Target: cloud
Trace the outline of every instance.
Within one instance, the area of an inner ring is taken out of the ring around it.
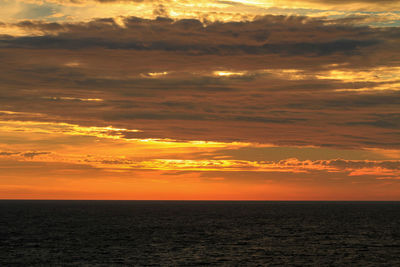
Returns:
[[[43,155],[47,155],[52,153],[50,152],[24,152],[26,153],[22,153],[21,156],[28,158],[33,158],[37,156]]]
[[[201,172],[229,172],[284,173],[297,174],[306,173],[313,174],[318,173],[324,177],[329,173],[342,173],[343,177],[359,176],[380,178],[383,177],[400,177],[400,161],[396,160],[386,161],[356,160],[345,160],[341,159],[323,160],[307,160],[301,161],[295,158],[290,158],[277,161],[256,161],[223,159],[210,159],[206,160],[198,159],[163,159],[133,160],[124,159],[106,160],[98,160],[94,158],[90,160],[85,161],[93,167],[109,169],[129,171],[136,170],[152,170],[173,171],[184,172],[182,171]]]
[[[148,20],[135,17],[125,18],[124,27],[120,27],[113,19],[98,19],[85,24],[51,23],[24,21],[14,25],[26,30],[42,31],[45,35],[37,36],[5,37],[0,40],[0,46],[4,48],[69,49],[77,49],[98,48],[149,51],[182,52],[197,55],[226,55],[243,54],[256,55],[269,54],[325,56],[337,53],[360,53],[363,49],[376,46],[383,43],[390,35],[385,33],[366,28],[360,30],[365,33],[361,35],[358,27],[334,25],[324,25],[324,21],[318,20],[308,20],[304,17],[267,16],[254,21],[237,23],[212,23],[204,26],[200,21],[192,19],[184,19],[175,21],[167,19]],[[315,31],[314,39],[302,34],[310,31]],[[324,27],[328,31],[322,31]],[[207,41],[213,39],[212,43]]]
[[[21,152],[6,152],[2,151],[1,153],[0,151],[0,156],[10,156],[19,154]]]
[[[52,153],[50,152],[45,152],[41,151],[37,152],[38,151],[26,152],[6,152],[2,151],[4,152],[0,152],[0,156],[19,156],[32,159],[37,156],[43,155],[47,155]]]
[[[284,146],[314,146],[334,148],[400,148],[397,115],[399,92],[395,90],[399,82],[398,61],[399,32],[397,28],[361,27],[344,21],[300,16],[266,16],[253,20],[238,22],[212,22],[204,23],[194,19],[173,20],[168,18],[146,19],[126,16],[121,24],[111,17],[86,22],[70,23],[35,21],[21,21],[11,26],[40,34],[17,36],[3,36],[0,41],[2,48],[0,66],[1,70],[0,103],[10,112],[19,112],[18,114],[0,113],[2,120],[19,121],[49,122],[36,126],[47,129],[53,123],[68,123],[68,131],[91,136],[123,139],[140,138],[144,139],[201,140],[224,142],[266,143]],[[116,133],[101,129],[110,125],[118,129],[138,129],[142,132],[120,131]]]
[[[251,7],[261,9],[264,7],[283,8],[281,7],[290,8],[318,9],[339,10],[390,10],[398,10],[400,4],[395,0],[384,0],[380,1],[372,0],[353,0],[349,1],[341,0],[298,0],[294,1],[290,0],[259,0],[248,2],[250,1],[223,1],[204,0],[196,2],[197,5],[191,6],[198,12],[202,12],[201,8],[214,7],[218,7],[220,11],[230,11],[230,8],[220,9],[223,7],[240,7],[243,9],[247,8],[251,10]],[[26,0],[26,2],[31,3],[37,2],[39,4],[47,3],[52,4],[80,6],[90,6],[94,3],[99,3],[110,6],[115,5],[131,5],[148,4],[172,6],[175,10],[184,7],[188,7],[187,1],[181,0],[172,2],[167,0],[88,0],[90,1],[76,0]],[[210,12],[212,10],[206,10]]]

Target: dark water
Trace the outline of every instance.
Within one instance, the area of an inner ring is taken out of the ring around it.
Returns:
[[[47,266],[61,265],[110,266],[131,265],[140,266],[196,266],[200,265],[249,266],[287,265],[294,266],[400,266],[400,202],[171,202],[121,201],[0,201],[0,266],[30,266],[34,265]]]

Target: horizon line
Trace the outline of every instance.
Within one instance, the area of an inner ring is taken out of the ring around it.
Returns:
[[[0,201],[135,201],[140,202],[138,201],[161,202],[161,201],[168,202],[178,202],[176,201],[183,202],[400,202],[400,200],[232,200],[228,199],[224,200],[195,200],[197,199],[189,200],[173,199],[169,200],[161,199],[0,199]]]

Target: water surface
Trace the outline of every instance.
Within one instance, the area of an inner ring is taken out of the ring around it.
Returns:
[[[211,202],[197,201],[193,202],[173,201],[5,201],[0,201],[0,266],[77,265],[102,266],[119,265],[142,266],[196,266],[200,265],[227,266],[272,266],[276,265],[303,266],[353,265],[364,266],[400,266],[400,202]]]

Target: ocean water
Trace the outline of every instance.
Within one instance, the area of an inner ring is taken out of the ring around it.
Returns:
[[[202,265],[219,266],[400,266],[400,202],[201,202],[159,201],[10,201],[0,201],[0,266],[198,266]]]

